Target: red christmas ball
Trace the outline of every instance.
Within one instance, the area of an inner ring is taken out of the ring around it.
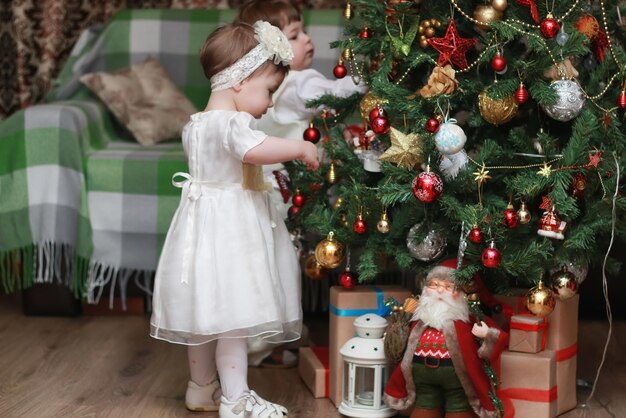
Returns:
[[[515,100],[518,104],[523,104],[527,101],[529,97],[529,93],[528,92],[523,84],[520,84],[519,88],[516,91],[514,96]]]
[[[434,133],[438,131],[440,126],[440,122],[435,118],[429,118],[426,123],[425,127],[428,132]]]
[[[375,107],[370,111],[369,116],[369,118],[370,122],[371,122],[377,118],[382,114],[380,113],[384,113],[383,109],[380,107]]]
[[[513,229],[517,227],[519,223],[519,219],[517,213],[513,207],[513,206],[509,204],[505,210],[504,213],[503,223],[510,229]]]
[[[379,134],[385,134],[389,131],[390,127],[390,124],[388,119],[384,116],[379,116],[372,120],[371,122],[371,126],[374,133]]]
[[[499,251],[495,246],[495,242],[492,242],[489,247],[484,250],[481,257],[482,263],[485,267],[490,268],[496,268],[500,265],[501,259],[501,255]]]
[[[344,78],[347,74],[347,70],[343,63],[343,61],[339,61],[339,63],[334,67],[333,72],[334,76],[339,79],[340,79]]]
[[[293,206],[299,208],[303,206],[305,202],[305,198],[304,197],[300,192],[299,190],[293,195],[292,200]]]
[[[314,124],[310,124],[308,128],[304,131],[303,136],[303,140],[311,142],[315,144],[316,143],[320,140],[321,136],[321,134],[319,130],[312,125]]]
[[[357,234],[361,235],[365,233],[367,229],[366,224],[361,215],[360,214],[355,222],[354,221],[353,227],[353,231]]]
[[[360,36],[361,39],[366,39],[370,38],[370,32],[368,28],[366,27],[361,31]]]
[[[559,23],[554,19],[550,16],[543,20],[540,26],[540,31],[545,38],[550,39],[554,38],[558,34],[560,27]]]
[[[299,212],[300,208],[296,206],[291,206],[288,210],[288,218],[291,220],[295,220]]]
[[[492,69],[497,72],[501,72],[504,71],[507,66],[506,60],[503,58],[500,52],[497,52],[493,58],[492,57],[491,65]]]
[[[626,109],[626,89],[621,91],[618,97],[617,103],[620,108],[622,109]]]
[[[468,235],[468,239],[474,244],[478,244],[482,241],[482,237],[483,235],[477,225],[474,225],[470,231]]]
[[[431,171],[427,166],[427,170],[416,176],[412,183],[412,190],[415,197],[419,200],[426,203],[431,203],[440,197],[443,191],[443,183],[440,177],[435,173]]]
[[[355,287],[358,282],[358,281],[356,273],[349,271],[351,270],[346,270],[339,275],[339,283],[343,288],[347,289],[351,289]]]

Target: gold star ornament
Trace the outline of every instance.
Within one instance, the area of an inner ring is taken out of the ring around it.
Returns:
[[[551,175],[551,165],[547,165],[547,163],[544,163],[542,168],[536,173],[547,178],[548,177]]]
[[[481,185],[484,183],[489,179],[491,179],[491,176],[487,175],[489,174],[489,170],[486,170],[485,164],[483,163],[479,170],[473,173],[474,177],[475,175],[475,181],[479,184],[477,185]]]
[[[380,160],[390,162],[395,164],[399,167],[408,168],[412,168],[417,164],[423,162],[422,149],[422,139],[415,133],[405,134],[392,127],[390,129],[391,146],[380,156]]]

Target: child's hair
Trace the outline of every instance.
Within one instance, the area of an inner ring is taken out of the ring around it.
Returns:
[[[240,8],[235,22],[245,22],[250,24],[260,20],[264,20],[283,30],[285,26],[295,21],[300,21],[302,18],[300,7],[293,1],[289,0],[248,0]]]
[[[200,51],[200,60],[205,76],[209,79],[216,74],[232,65],[260,43],[256,40],[254,28],[250,24],[242,22],[237,22],[221,26],[211,33],[206,40]],[[271,60],[267,60],[253,74],[258,74],[269,68],[285,73],[288,71],[288,67],[282,65],[276,64]]]

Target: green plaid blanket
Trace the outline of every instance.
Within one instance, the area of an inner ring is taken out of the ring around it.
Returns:
[[[106,26],[90,28],[82,34],[44,104],[31,107],[16,113],[0,124],[0,279],[7,292],[37,282],[58,282],[67,284],[78,294],[86,294],[88,302],[96,303],[100,298],[105,285],[109,284],[111,304],[116,287],[124,300],[127,283],[132,280],[148,293],[166,232],[179,201],[180,190],[171,185],[171,175],[177,171],[186,171],[186,163],[180,140],[148,147],[140,146],[125,132],[108,111],[77,79],[84,73],[116,70],[142,61],[149,55],[156,57],[168,71],[174,82],[199,109],[203,108],[210,92],[209,86],[202,73],[197,54],[207,35],[220,23],[231,21],[236,13],[232,10],[169,10],[127,10],[116,15]],[[327,44],[340,38],[343,26],[340,11],[307,11],[305,23],[316,44],[315,68],[330,77],[340,51],[330,49]]]

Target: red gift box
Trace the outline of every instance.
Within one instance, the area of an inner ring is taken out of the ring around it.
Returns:
[[[542,351],[546,348],[547,332],[547,319],[528,315],[513,315],[511,319],[509,337],[509,350],[514,352],[535,353]]]
[[[298,368],[299,374],[306,385],[311,391],[315,398],[324,398],[328,397],[329,389],[329,347],[303,347],[299,349],[299,361]]]

